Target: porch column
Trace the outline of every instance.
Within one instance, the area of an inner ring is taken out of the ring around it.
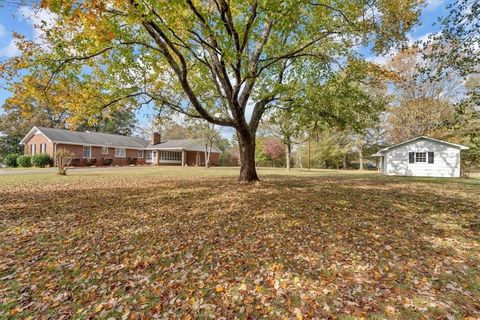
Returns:
[[[186,151],[184,150],[182,150],[182,154],[181,163],[182,167],[185,166],[186,162]]]

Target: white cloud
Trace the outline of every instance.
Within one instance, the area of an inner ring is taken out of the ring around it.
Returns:
[[[378,56],[374,56],[366,57],[366,60],[375,63],[379,65],[384,65],[388,63],[398,52],[398,50],[396,49],[391,49],[387,54]],[[411,46],[416,43],[425,43],[429,38],[429,37],[433,35],[432,33],[426,33],[426,34],[414,37],[415,36],[407,35],[407,46]]]
[[[7,34],[7,32],[5,28],[1,23],[0,25],[0,38],[2,38],[6,36]]]
[[[433,11],[444,4],[446,2],[443,0],[427,0],[426,2],[425,11]]]
[[[408,44],[411,45],[412,45],[417,42],[423,43],[427,42],[427,41],[432,34],[433,33],[427,33],[425,34],[420,36],[414,37],[410,35],[407,35]]]
[[[0,49],[0,57],[5,57],[10,58],[16,56],[20,54],[20,51],[17,45],[16,40],[17,39],[12,39],[9,44],[5,47]]]
[[[45,24],[48,27],[53,25],[57,17],[55,14],[48,10],[44,9],[35,9],[31,7],[25,6],[21,6],[18,10],[19,15],[21,20],[25,21],[32,26],[34,40],[43,37],[43,31],[40,27]]]

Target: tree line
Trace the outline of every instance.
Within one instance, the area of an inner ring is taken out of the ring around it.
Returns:
[[[426,44],[407,45],[407,34],[418,21],[423,3],[412,0],[398,2],[386,0],[364,1],[262,1],[188,0],[167,2],[127,0],[108,3],[98,0],[84,2],[71,0],[33,3],[40,10],[50,10],[56,18],[38,26],[41,39],[29,40],[19,35],[17,40],[22,54],[1,64],[2,75],[13,96],[6,102],[4,117],[27,116],[34,121],[37,113],[51,121],[51,125],[77,129],[103,125],[113,119],[128,115],[145,105],[152,106],[161,113],[167,110],[198,121],[202,126],[229,127],[235,132],[230,155],[239,159],[241,181],[257,181],[256,165],[263,161],[277,161],[284,148],[284,166],[288,168],[295,163],[303,165],[307,140],[311,148],[311,157],[317,166],[346,167],[354,153],[360,169],[371,150],[415,135],[426,134],[471,145],[471,162],[477,161],[479,141],[478,78],[478,2],[459,0],[449,5],[449,14],[441,21],[442,32],[432,36]],[[359,53],[358,47],[369,48],[372,54],[381,55],[395,49],[399,53],[385,66],[373,63]],[[2,126],[3,139],[12,139],[12,135]]]

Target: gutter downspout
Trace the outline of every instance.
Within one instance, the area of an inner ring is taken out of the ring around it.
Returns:
[[[54,143],[53,146],[53,152],[54,166],[56,166],[56,158],[55,154],[56,156],[56,151],[57,143]]]

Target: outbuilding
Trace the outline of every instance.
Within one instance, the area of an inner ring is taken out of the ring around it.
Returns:
[[[444,141],[424,136],[420,136],[388,147],[380,150],[372,156],[380,157],[380,169],[381,173],[387,175],[410,176],[443,177],[460,177],[461,150],[465,150],[470,149],[465,146]]]

